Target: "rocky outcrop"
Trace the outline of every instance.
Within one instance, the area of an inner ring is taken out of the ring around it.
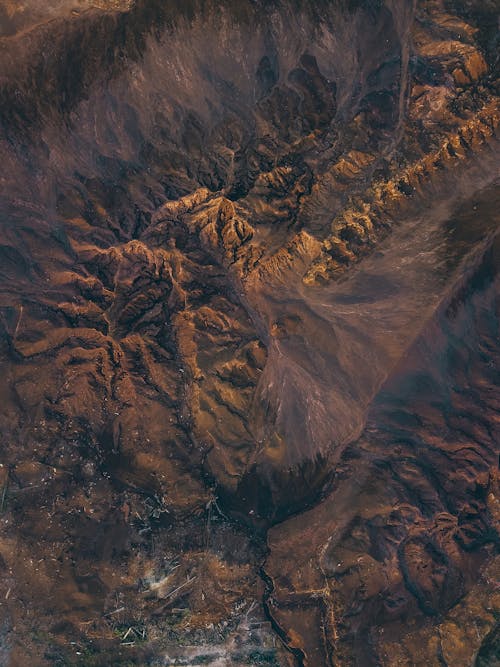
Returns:
[[[52,3],[42,10],[17,14],[4,2],[11,26],[1,37],[0,332],[2,461],[0,567],[4,567],[2,658],[6,664],[82,664],[79,654],[94,652],[95,664],[151,664],[156,659],[233,660],[234,664],[326,665],[465,664],[487,660],[495,646],[494,606],[486,587],[495,569],[497,430],[496,212],[493,188],[498,127],[497,64],[486,4],[443,2],[265,2],[180,3],[140,0],[134,3],[95,2],[78,13],[72,3]],[[479,618],[472,638],[469,618]]]

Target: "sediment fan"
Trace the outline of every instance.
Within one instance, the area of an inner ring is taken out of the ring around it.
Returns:
[[[498,12],[494,2],[425,1],[335,2],[191,1],[61,2],[47,4],[0,2],[0,330],[2,466],[0,565],[4,568],[2,665],[128,664],[227,664],[372,665],[491,664],[497,650],[495,604],[490,585],[497,571],[498,359]]]

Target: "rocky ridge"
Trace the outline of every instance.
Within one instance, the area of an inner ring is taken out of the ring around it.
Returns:
[[[215,52],[208,72],[196,62],[189,74],[181,43],[206,45],[202,33],[220,22],[206,10],[197,24],[196,12],[178,19],[152,2],[140,2],[122,13],[92,11],[4,38],[3,52],[29,53],[27,69],[19,74],[6,58],[1,141],[5,158],[1,260],[2,289],[3,497],[6,650],[13,666],[38,654],[36,638],[21,644],[13,628],[29,623],[33,600],[47,599],[56,621],[38,631],[52,647],[40,665],[64,659],[68,638],[112,643],[113,632],[121,632],[121,643],[145,630],[152,646],[134,640],[130,653],[138,665],[156,658],[166,637],[170,642],[220,623],[233,630],[244,606],[259,599],[260,650],[281,664],[415,664],[415,647],[427,642],[422,664],[461,664],[489,650],[494,623],[485,601],[476,639],[453,658],[452,637],[468,633],[456,605],[467,615],[493,567],[496,377],[489,372],[495,353],[494,335],[478,314],[478,343],[466,341],[473,374],[454,396],[456,414],[474,412],[475,428],[452,416],[443,442],[441,418],[450,408],[425,405],[401,427],[399,411],[379,416],[382,392],[399,394],[398,378],[419,374],[405,358],[425,337],[417,323],[447,331],[457,317],[441,292],[455,289],[473,248],[495,273],[494,212],[483,204],[485,224],[468,242],[452,240],[455,266],[437,271],[423,303],[411,273],[396,273],[386,304],[361,307],[350,320],[341,310],[365,265],[376,274],[378,252],[393,241],[395,257],[406,229],[416,244],[421,231],[414,221],[428,197],[435,203],[453,201],[453,183],[461,182],[467,198],[488,183],[497,145],[498,105],[495,63],[485,46],[481,24],[468,23],[449,3],[390,3],[376,6],[317,6],[318,15],[301,17],[308,27],[321,16],[321,39],[296,37],[289,7],[275,9],[276,32],[267,34],[246,3],[227,11],[220,38],[245,45],[246,20],[256,29],[257,59],[247,63],[236,50],[237,67]],[[33,70],[48,36],[64,54],[69,33],[87,39],[92,34],[121,36],[116,51],[103,53],[91,41],[72,83],[61,77],[56,58]],[[353,38],[367,42],[342,71],[328,63]],[[195,89],[205,98],[198,112],[189,103]],[[452,465],[453,473],[438,479],[428,471]],[[118,628],[108,621],[126,599]],[[43,90],[34,85],[36,71],[50,82]],[[271,641],[273,627],[288,652]],[[402,627],[407,617],[416,618],[410,633]],[[386,47],[373,46],[381,34]]]

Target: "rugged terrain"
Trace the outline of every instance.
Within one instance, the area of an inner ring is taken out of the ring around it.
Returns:
[[[0,663],[9,666],[124,665],[441,666],[496,665],[500,660],[499,459],[500,423],[498,119],[498,4],[489,0],[287,0],[86,2],[60,0],[50,3],[0,1],[0,428],[2,436],[0,455]]]

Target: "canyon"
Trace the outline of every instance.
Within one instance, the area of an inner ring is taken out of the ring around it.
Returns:
[[[0,422],[0,662],[8,667],[170,665],[330,667],[494,666],[500,662],[499,609],[500,265],[498,4],[489,0],[185,0],[4,2],[0,1]]]

